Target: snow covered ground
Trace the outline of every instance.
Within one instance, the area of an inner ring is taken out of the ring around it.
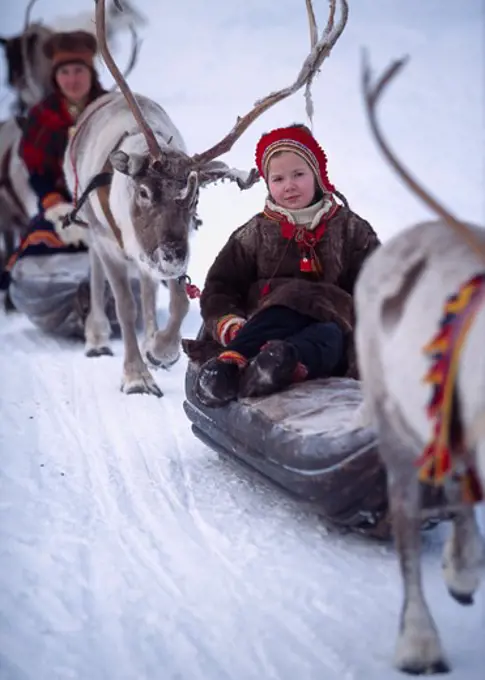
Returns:
[[[316,515],[249,470],[212,452],[194,438],[182,409],[185,360],[157,375],[164,399],[120,394],[121,345],[115,342],[116,357],[86,360],[81,345],[45,337],[20,316],[0,316],[0,680],[390,680],[401,677],[390,668],[402,595],[394,548],[329,530]],[[412,60],[385,97],[380,117],[391,145],[428,187],[462,218],[483,222],[483,7],[480,0],[352,0],[348,28],[314,84],[315,132],[329,154],[329,177],[348,198],[353,209],[371,222],[383,239],[429,213],[397,180],[374,146],[363,110],[359,76],[360,46],[369,46],[373,67],[380,72],[391,59],[409,53]],[[137,1],[149,19],[139,63],[130,81],[134,90],[150,95],[165,106],[184,134],[191,154],[213,144],[263,95],[292,81],[309,47],[302,0],[247,0],[238,3],[192,0],[169,3]],[[485,586],[477,595],[475,607],[463,608],[448,597],[440,575],[440,553],[445,526],[426,536],[424,567],[426,592],[454,668],[449,680],[484,680]],[[204,224],[194,241],[190,271],[194,284],[202,285],[206,270],[230,232],[263,206],[263,184],[246,193],[226,184],[204,190],[199,205]],[[224,160],[247,170],[253,163],[254,146],[262,131],[294,121],[305,121],[303,96],[298,95],[272,109],[253,125]],[[10,3],[2,16],[2,33],[12,35],[23,23],[24,3]],[[68,10],[60,0],[41,0],[33,13],[47,22]],[[194,336],[200,323],[196,300],[185,326],[185,335]],[[70,0],[70,12],[92,8],[91,0]],[[324,23],[326,2],[314,1],[320,26]],[[126,64],[127,43],[116,58]],[[9,101],[0,99],[0,111],[6,115]],[[113,79],[103,70],[103,81],[109,88]],[[160,308],[164,315],[167,298],[161,293]]]
[[[311,509],[303,507],[245,467],[212,452],[194,438],[182,409],[185,361],[156,375],[166,394],[163,399],[118,393],[122,348],[115,342],[115,358],[86,359],[80,345],[45,337],[22,317],[0,318],[0,680],[294,680],[389,680],[398,676],[390,667],[401,597],[400,581],[393,547],[330,531]],[[449,679],[484,680],[485,590],[482,586],[475,607],[463,608],[448,597],[440,575],[441,528],[426,537],[424,566],[427,594],[455,670]],[[192,335],[198,327],[197,302],[184,329]]]

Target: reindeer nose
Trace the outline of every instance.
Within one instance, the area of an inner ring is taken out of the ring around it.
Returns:
[[[169,243],[165,248],[165,256],[167,261],[169,262],[185,260],[187,256],[187,246],[182,243]]]
[[[160,265],[162,263],[171,264],[183,262],[187,259],[188,251],[187,245],[180,243],[170,243],[164,244],[163,248],[156,248],[150,257],[151,261],[156,265]]]

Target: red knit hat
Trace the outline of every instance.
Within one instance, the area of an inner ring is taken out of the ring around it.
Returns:
[[[256,147],[256,164],[260,174],[266,181],[269,161],[275,152],[287,151],[295,153],[304,159],[312,169],[319,185],[324,193],[335,193],[335,188],[330,182],[327,175],[327,159],[323,150],[311,133],[305,126],[293,125],[288,127],[275,129],[262,135]]]

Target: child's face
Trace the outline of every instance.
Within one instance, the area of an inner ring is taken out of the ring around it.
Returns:
[[[316,182],[315,177],[309,165],[299,156],[292,152],[286,151],[273,156],[269,161],[267,182],[269,191],[274,202],[281,207],[291,210],[304,208],[311,204],[316,190]]]

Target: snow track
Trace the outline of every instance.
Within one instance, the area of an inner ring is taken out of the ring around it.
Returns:
[[[193,437],[182,409],[185,361],[155,376],[166,395],[162,398],[120,394],[121,346],[115,342],[116,357],[84,358],[81,345],[45,337],[21,317],[0,317],[0,680],[224,680],[385,680],[402,677],[390,669],[401,594],[397,563],[392,548],[328,530],[314,512],[295,503],[257,475],[213,453]],[[426,540],[425,574],[427,593],[454,668],[449,679],[482,680],[484,664],[485,607],[482,587],[474,608],[462,608],[447,596],[440,574],[440,530]],[[193,333],[199,323],[195,308],[186,330]]]

